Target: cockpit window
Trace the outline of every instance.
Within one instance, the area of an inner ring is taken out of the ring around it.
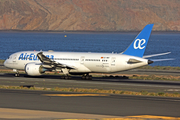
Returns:
[[[8,59],[11,59],[12,57],[13,56],[9,56]]]

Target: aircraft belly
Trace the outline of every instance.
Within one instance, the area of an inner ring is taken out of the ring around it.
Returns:
[[[72,68],[71,72],[90,72],[92,71],[83,64],[79,64],[79,65],[75,67],[78,69],[73,70]]]
[[[85,64],[85,66],[93,72],[110,72],[109,63],[107,64],[98,63],[96,64]]]

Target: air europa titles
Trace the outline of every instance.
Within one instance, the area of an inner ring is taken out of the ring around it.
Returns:
[[[18,59],[19,60],[30,60],[34,61],[39,60],[38,57],[33,53],[28,54],[30,53],[21,53],[21,54]],[[53,60],[54,59],[54,55],[47,55],[45,56]]]

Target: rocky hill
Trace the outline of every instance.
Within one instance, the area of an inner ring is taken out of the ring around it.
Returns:
[[[79,30],[102,31],[128,31],[141,30],[146,24],[153,23],[155,24],[153,30],[156,31],[180,31],[180,0],[0,0],[0,30],[14,29],[23,30],[72,30],[76,31]]]

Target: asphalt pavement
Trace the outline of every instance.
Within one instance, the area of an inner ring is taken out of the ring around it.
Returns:
[[[0,108],[26,109],[27,110],[39,110],[57,112],[75,113],[88,114],[104,115],[115,116],[125,116],[146,115],[163,116],[180,117],[179,110],[180,112],[180,99],[178,98],[170,98],[156,97],[140,96],[118,95],[114,95],[108,94],[105,96],[87,96],[85,93],[84,96],[61,96],[59,95],[66,94],[71,94],[73,93],[61,92],[54,92],[40,91],[18,90],[10,90],[0,89]],[[56,94],[56,96],[50,96],[52,94]],[[49,94],[49,96],[47,96],[44,94]],[[78,93],[74,93],[72,94],[76,94]]]

